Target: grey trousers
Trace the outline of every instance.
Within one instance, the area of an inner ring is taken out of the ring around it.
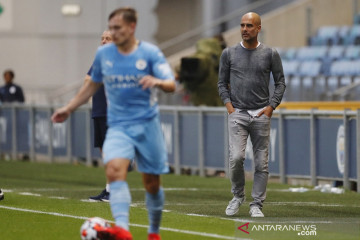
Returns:
[[[237,110],[228,116],[229,146],[229,173],[232,186],[231,191],[236,197],[243,197],[245,194],[244,188],[245,184],[245,176],[244,169],[245,151],[248,137],[249,135],[253,146],[253,152],[255,168],[254,177],[254,181],[252,191],[252,196],[253,200],[250,204],[250,207],[256,205],[261,208],[266,197],[266,189],[268,178],[268,156],[270,136],[270,118],[264,114],[259,117],[253,117],[246,111]]]

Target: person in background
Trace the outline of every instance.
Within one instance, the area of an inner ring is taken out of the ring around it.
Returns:
[[[94,132],[94,147],[100,149],[102,155],[102,147],[105,139],[107,128],[107,105],[105,93],[103,84],[95,93],[92,98],[92,113]],[[95,196],[90,196],[88,200],[94,201],[98,201],[109,202],[109,185],[107,182],[105,187],[99,195]],[[106,30],[102,33],[101,40],[101,46],[112,42],[112,39],[110,31]],[[85,77],[85,81],[91,81],[92,66]]]
[[[7,103],[11,103],[15,102],[24,103],[25,100],[22,88],[18,85],[14,84],[13,81],[15,77],[15,72],[9,69],[4,71],[3,76],[5,84],[5,85],[0,88],[0,102]]]

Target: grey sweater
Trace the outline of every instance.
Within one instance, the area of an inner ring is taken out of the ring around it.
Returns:
[[[286,87],[281,59],[276,50],[268,47],[263,44],[254,49],[245,49],[239,43],[238,45],[224,49],[220,59],[220,63],[218,85],[219,94],[224,104],[231,102],[234,107],[243,110],[251,110],[258,109],[270,105],[275,109],[280,103]],[[270,72],[272,72],[275,84],[274,94],[270,100],[269,92]]]

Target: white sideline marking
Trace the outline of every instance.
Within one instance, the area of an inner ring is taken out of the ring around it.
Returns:
[[[27,192],[20,192],[17,194],[27,196],[34,196],[39,197],[42,195],[40,194],[33,193]]]
[[[62,217],[66,217],[70,218],[86,220],[90,217],[78,216],[77,216],[65,214],[53,212],[48,212],[35,210],[19,208],[3,206],[0,205],[0,208],[17,211],[34,213],[50,215]],[[176,229],[172,228],[161,227],[160,229],[164,231],[167,231],[181,233],[192,235],[215,238],[220,239],[227,239],[232,240],[235,238],[233,237],[220,235],[193,231]],[[130,226],[144,228],[148,228],[148,226],[147,225],[133,224],[129,224]],[[243,240],[251,240],[249,239],[240,239]],[[111,222],[113,221],[108,221]]]
[[[163,188],[164,191],[199,191],[199,189],[197,188]],[[145,189],[143,188],[134,188],[130,189],[130,191],[145,191]],[[201,189],[202,191],[207,189]],[[209,192],[212,189],[208,189]]]
[[[9,193],[13,192],[13,190],[7,189],[2,189],[2,191],[6,193],[6,192]]]
[[[65,197],[54,196],[50,196],[50,197],[47,198],[55,199],[64,200],[69,199]]]

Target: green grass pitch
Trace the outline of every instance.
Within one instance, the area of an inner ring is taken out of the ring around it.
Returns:
[[[170,174],[162,176],[162,181],[166,196],[165,213],[164,211],[161,232],[163,240],[195,240],[228,239],[331,239],[360,239],[360,194],[348,191],[342,194],[321,193],[317,191],[310,191],[302,193],[289,192],[290,185],[269,183],[266,202],[263,211],[266,217],[262,219],[251,219],[248,214],[251,195],[252,182],[247,180],[246,191],[247,202],[240,208],[240,212],[233,217],[226,217],[225,209],[232,196],[230,192],[230,183],[228,179],[215,177],[181,176]],[[82,201],[90,196],[98,193],[103,189],[105,182],[104,170],[100,168],[91,168],[80,165],[32,163],[28,162],[0,161],[0,186],[5,192],[5,199],[0,202],[0,240],[20,240],[24,239],[45,240],[80,240],[80,227],[86,218],[97,216],[113,221],[108,203],[94,203]],[[147,213],[144,203],[144,193],[140,174],[136,172],[130,172],[128,178],[132,199],[132,205],[130,213],[130,228],[135,240],[146,240]],[[305,231],[301,236],[299,230],[311,226],[316,228],[316,235],[310,231]],[[248,228],[243,227],[248,233],[237,228],[247,223]],[[288,229],[297,227],[299,231]]]

